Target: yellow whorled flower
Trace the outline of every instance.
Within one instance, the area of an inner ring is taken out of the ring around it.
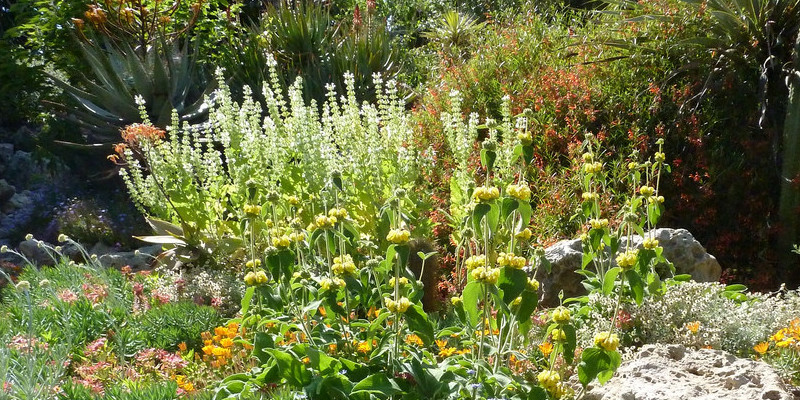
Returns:
[[[304,232],[303,232],[297,231],[299,232],[294,232],[289,235],[289,239],[293,242],[301,242],[306,239],[305,238],[306,236]]]
[[[259,216],[261,213],[262,207],[258,205],[244,205],[243,210],[247,216],[252,217]]]
[[[258,284],[265,284],[268,282],[268,278],[264,270],[260,270],[255,272],[255,282]]]
[[[389,281],[389,286],[394,287],[396,282],[398,283],[401,288],[409,284],[409,280],[405,277],[401,277],[397,282],[394,276]]]
[[[291,244],[291,240],[289,236],[285,235],[280,235],[282,236],[276,236],[272,238],[272,245],[277,248],[282,249],[288,248]]]
[[[296,196],[292,195],[287,198],[287,202],[292,206],[298,206],[301,202],[300,198]]]
[[[650,186],[643,186],[639,188],[639,193],[646,198],[648,198],[654,195],[655,193],[655,188],[654,188]]]
[[[609,220],[607,219],[598,219],[594,218],[589,220],[589,225],[590,225],[592,229],[603,229],[609,226]]]
[[[409,299],[405,297],[402,297],[397,301],[387,298],[386,297],[385,301],[387,308],[390,312],[405,313],[411,305],[411,303]]]
[[[453,306],[457,306],[463,303],[463,301],[461,297],[459,296],[453,296],[455,297],[451,297],[450,301]]]
[[[500,272],[499,268],[492,268],[478,267],[473,269],[471,273],[472,278],[477,281],[488,284],[496,284],[499,277]]]
[[[346,254],[345,255],[334,258],[334,263],[331,268],[334,274],[340,276],[344,275],[349,276],[355,275],[356,268],[351,256]]]
[[[595,201],[599,199],[599,194],[595,192],[586,192],[582,193],[582,200],[585,201]]]
[[[628,270],[632,268],[636,264],[638,256],[638,250],[627,250],[624,252],[619,254],[616,258],[616,262],[619,267],[624,270]]]
[[[590,163],[594,161],[594,155],[591,153],[587,152],[582,154],[582,158],[585,163]]]
[[[570,310],[562,306],[559,307],[552,311],[552,317],[553,321],[559,324],[563,324],[568,323],[571,319],[571,315]]]
[[[602,171],[602,163],[598,162],[587,162],[586,164],[585,162],[583,169],[585,173],[590,174],[594,174],[598,173]]]
[[[530,229],[526,228],[516,233],[515,234],[515,238],[519,240],[524,241],[530,240],[531,236],[532,238],[532,233]]]
[[[541,372],[537,376],[540,385],[547,390],[552,392],[556,390],[557,386],[561,380],[559,372],[546,370]]]
[[[402,245],[408,243],[410,236],[410,231],[403,229],[391,229],[386,238],[389,242],[393,244]]]
[[[656,249],[659,245],[659,241],[657,239],[653,238],[645,238],[643,241],[642,245],[645,249],[652,250]]]
[[[529,278],[526,285],[526,289],[534,292],[539,290],[540,284],[535,278]]]
[[[656,203],[663,204],[665,200],[666,199],[662,196],[653,196],[648,198],[648,203],[652,204]]]
[[[516,185],[512,184],[507,187],[506,192],[512,197],[518,200],[523,201],[530,201],[531,195],[531,191],[528,185],[524,183]]]
[[[478,267],[486,266],[487,260],[485,255],[474,255],[470,257],[465,261],[465,267],[469,270],[473,270]]]
[[[551,337],[553,341],[558,342],[562,342],[566,340],[566,334],[563,330],[556,328],[551,331]]]
[[[482,186],[476,188],[473,194],[473,198],[477,201],[481,203],[487,203],[497,199],[500,195],[498,187],[490,187]]]
[[[654,154],[654,158],[656,162],[664,162],[666,158],[665,153],[661,152],[657,152]]]
[[[334,217],[340,220],[345,220],[348,216],[348,212],[346,209],[342,208],[332,208],[328,213],[329,217]]]
[[[345,287],[346,285],[345,281],[338,277],[333,279],[329,278],[322,278],[319,282],[321,289],[326,291],[329,290],[336,290],[340,288]]]
[[[596,346],[603,349],[607,351],[616,351],[619,345],[619,340],[618,335],[608,332],[601,332],[594,336],[594,342]]]
[[[331,216],[329,217],[323,214],[322,214],[315,217],[315,224],[316,228],[321,229],[329,229],[333,227],[338,221],[337,217]]]
[[[500,254],[497,260],[499,266],[504,267],[506,266],[517,269],[521,269],[525,267],[527,261],[525,257],[517,256],[512,253],[500,253]]]

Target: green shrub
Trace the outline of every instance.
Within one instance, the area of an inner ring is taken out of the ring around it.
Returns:
[[[160,306],[154,307],[130,320],[126,328],[130,331],[138,333],[144,340],[147,347],[158,348],[176,352],[180,343],[185,343],[189,349],[194,349],[198,351],[203,347],[201,333],[207,331],[211,331],[222,322],[216,310],[210,307],[202,306],[187,302],[180,302],[176,303],[168,303]]]

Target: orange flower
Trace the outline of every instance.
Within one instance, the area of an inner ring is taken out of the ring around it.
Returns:
[[[553,347],[552,343],[548,342],[544,342],[538,346],[539,349],[543,354],[546,358],[553,351]]]
[[[368,353],[371,349],[372,346],[371,346],[369,342],[363,341],[365,342],[360,342],[357,347],[357,351],[360,353],[364,354]]]
[[[456,353],[457,349],[453,347],[447,347],[445,348],[441,348],[439,352],[439,356],[442,357],[446,357],[444,358],[451,356]]]
[[[181,352],[185,352],[187,349],[187,344],[184,342],[182,342],[178,344],[178,347]]]
[[[206,355],[210,355],[212,354],[215,347],[211,345],[207,345],[203,347],[202,350]]]
[[[762,342],[753,347],[753,348],[758,354],[763,355],[766,353],[769,348],[769,343],[767,342]]]
[[[216,327],[214,330],[215,338],[213,339],[219,341],[218,337],[225,336],[227,333],[227,329],[224,327],[223,327],[219,326],[221,327]]]
[[[435,341],[437,346],[441,349],[442,348],[446,348],[448,345],[448,341],[446,340],[440,340],[438,339]]]
[[[337,344],[335,343],[333,343],[328,345],[328,349],[329,353],[333,354],[334,353],[337,351]]]
[[[686,324],[686,329],[692,333],[692,334],[696,334],[698,331],[701,325],[699,321],[695,321]]]
[[[424,344],[422,340],[417,334],[406,335],[406,343],[411,345],[411,344],[422,347]],[[446,345],[446,340],[445,343]]]
[[[233,346],[234,344],[233,340],[229,338],[225,337],[227,338],[222,338],[220,341],[221,346],[225,348],[228,348]]]

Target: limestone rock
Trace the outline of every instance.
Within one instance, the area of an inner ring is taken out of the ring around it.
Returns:
[[[34,263],[38,266],[50,265],[54,264],[53,256],[58,257],[54,253],[51,257],[51,253],[45,248],[46,243],[35,239],[27,240],[21,242],[18,247],[18,251],[27,258],[30,262]]]
[[[698,350],[688,349],[681,345],[647,345],[642,347],[632,360],[624,362],[613,377],[604,385],[595,384],[589,386],[585,400],[616,400],[620,399],[641,400],[793,400],[794,396],[786,387],[777,373],[767,363],[746,359],[741,359],[721,350],[702,349]]]
[[[653,236],[659,240],[659,245],[664,249],[663,254],[666,259],[673,263],[677,274],[690,274],[695,281],[702,282],[713,282],[718,281],[721,275],[721,268],[715,257],[707,253],[701,244],[685,229],[660,228],[652,231]],[[535,277],[542,283],[543,293],[541,303],[546,306],[558,305],[558,293],[563,289],[565,298],[579,296],[586,293],[581,283],[583,277],[574,272],[580,268],[582,260],[582,242],[578,239],[561,241],[545,250],[545,256],[552,266],[550,275],[540,269]],[[636,235],[632,239],[632,244],[637,247],[641,247],[643,237]]]
[[[105,267],[121,268],[125,266],[130,266],[133,271],[137,271],[146,269],[150,269],[151,265],[154,261],[156,256],[162,252],[162,245],[152,245],[138,249],[138,254],[136,251],[130,252],[120,252],[94,253],[95,254],[103,254],[98,257],[98,261]]]

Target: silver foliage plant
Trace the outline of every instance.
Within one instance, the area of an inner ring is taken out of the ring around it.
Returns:
[[[271,83],[264,85],[266,114],[247,87],[241,105],[234,101],[221,71],[216,72],[219,85],[206,123],[197,125],[182,124],[174,117],[165,140],[139,143],[144,157],[137,159],[131,149],[124,150],[128,166],[120,171],[135,203],[149,215],[172,222],[181,222],[181,211],[198,211],[206,215],[233,217],[246,204],[264,204],[271,193],[319,198],[326,191],[333,173],[341,173],[345,183],[344,200],[357,204],[369,203],[367,207],[377,207],[398,188],[410,189],[414,184],[423,161],[411,143],[412,130],[404,104],[398,95],[395,81],[383,82],[379,75],[372,76],[377,90],[377,104],[357,104],[352,73],[345,75],[346,95],[336,100],[333,86],[328,86],[328,99],[320,109],[314,101],[307,105],[302,98],[302,80],[298,79],[285,93],[277,78],[275,60],[270,60]],[[312,204],[312,208],[324,205]]]

